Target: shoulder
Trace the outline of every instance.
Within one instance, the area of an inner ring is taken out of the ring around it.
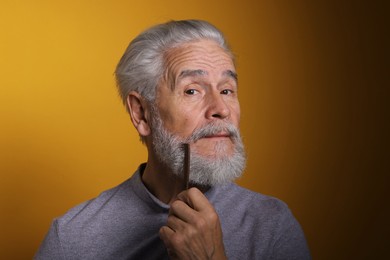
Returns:
[[[279,259],[310,259],[309,253],[303,232],[298,222],[293,215],[286,203],[277,198],[248,190],[235,184],[231,184],[220,188],[215,197],[215,207],[220,217],[224,232],[226,246],[230,248],[229,254],[233,258],[248,254],[248,258],[252,258],[256,255],[256,259],[270,258]],[[238,245],[237,240],[241,242]],[[241,248],[245,248],[244,252]]]
[[[37,259],[95,259],[96,252],[105,253],[109,253],[109,247],[102,250],[99,249],[102,244],[106,244],[115,239],[124,223],[128,222],[133,216],[132,205],[140,203],[138,197],[133,195],[132,177],[121,184],[115,187],[105,191],[95,198],[80,204],[71,209],[63,215],[55,219],[38,252]],[[56,257],[60,255],[64,257]]]
[[[97,220],[98,216],[102,215],[106,218],[112,215],[117,215],[116,212],[129,213],[125,210],[132,211],[131,205],[141,205],[140,200],[144,199],[140,190],[142,190],[140,172],[144,166],[142,164],[130,178],[115,187],[102,192],[96,197],[80,204],[68,210],[65,214],[58,218],[56,220],[60,228],[69,225],[77,226],[78,222],[80,225],[83,222],[94,223],[90,220]],[[113,216],[115,220],[117,218]]]
[[[94,198],[81,203],[67,211],[64,215],[56,219],[59,227],[72,223],[74,224],[90,218],[97,215],[102,209],[109,207],[115,207],[120,206],[121,198],[123,194],[126,189],[124,188],[129,185],[130,179],[117,186],[102,192],[98,196]]]
[[[221,187],[216,198],[216,204],[224,208],[228,208],[234,205],[234,209],[237,213],[237,209],[239,209],[246,214],[254,214],[257,218],[260,217],[272,216],[272,217],[284,215],[289,213],[290,211],[286,203],[279,199],[272,196],[265,195],[242,187],[235,184],[231,184]]]
[[[295,230],[292,232],[301,232],[300,225],[285,202],[277,198],[248,190],[235,184],[231,184],[231,185],[224,187],[215,203],[215,207],[222,220],[229,226],[234,225],[239,226],[241,230],[245,230],[250,233],[253,232],[267,236],[267,239],[271,237],[275,240],[289,230]]]
[[[100,231],[98,227],[98,219],[100,219],[102,215],[100,212],[105,209],[104,205],[108,205],[112,204],[112,198],[121,193],[121,191],[128,181],[127,181],[118,186],[101,193],[98,197],[82,203],[71,209],[63,215],[55,219],[54,220],[50,228],[35,257],[35,259],[75,259],[82,250],[74,250],[90,243],[87,241],[93,241],[93,236],[88,236],[90,229],[95,237],[95,239]]]

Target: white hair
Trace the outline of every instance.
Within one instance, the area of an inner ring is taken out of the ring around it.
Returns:
[[[226,151],[226,145],[221,143],[216,145],[214,148],[218,157],[209,157],[201,155],[194,151],[191,151],[190,172],[189,180],[192,185],[209,187],[212,186],[226,184],[233,181],[241,176],[245,167],[246,161],[244,146],[238,129],[232,124],[225,121],[218,122],[213,121],[195,130],[189,137],[182,139],[165,129],[158,111],[155,105],[151,105],[151,114],[152,112],[151,123],[153,128],[152,133],[152,146],[158,160],[168,168],[173,175],[183,179],[184,150],[183,143],[194,143],[198,140],[209,135],[220,133],[222,131],[229,133],[234,144],[234,150],[232,155],[228,155]]]
[[[215,41],[221,47],[233,58],[232,53],[222,33],[215,27],[206,21],[196,20],[184,20],[180,21],[172,21],[162,24],[157,25],[145,31],[136,37],[129,45],[116,68],[115,72],[119,93],[125,106],[127,97],[131,91],[136,91],[149,102],[154,102],[156,97],[156,88],[165,71],[164,54],[171,49],[192,41],[207,39]]]

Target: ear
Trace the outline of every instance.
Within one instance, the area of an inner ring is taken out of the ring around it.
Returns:
[[[141,136],[148,136],[151,132],[151,131],[148,119],[149,117],[148,112],[147,105],[143,98],[137,92],[133,91],[131,91],[128,96],[127,99],[127,104],[133,125]]]

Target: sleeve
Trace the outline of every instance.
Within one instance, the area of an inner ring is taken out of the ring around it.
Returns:
[[[61,246],[58,229],[58,221],[54,220],[49,230],[49,231],[43,241],[34,258],[34,259],[39,260],[54,259],[59,260],[66,259],[63,253],[63,250]]]
[[[275,243],[273,249],[273,253],[271,259],[307,259],[311,259],[311,257],[307,243],[302,229],[300,225],[291,212],[287,206],[286,206],[281,218],[279,225],[278,238]]]

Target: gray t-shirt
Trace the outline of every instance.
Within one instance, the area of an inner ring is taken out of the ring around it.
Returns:
[[[73,208],[61,217],[54,220],[51,227],[34,259],[94,259],[169,259],[163,243],[158,234],[160,227],[166,224],[169,209],[169,205],[163,203],[151,194],[141,181],[141,173],[146,165],[141,165],[132,177],[118,186],[102,193],[98,197]],[[213,187],[204,194],[213,205],[219,215],[223,233],[223,238],[226,254],[229,259],[311,259],[302,229],[284,202],[277,199],[250,191],[231,183],[227,185]]]

